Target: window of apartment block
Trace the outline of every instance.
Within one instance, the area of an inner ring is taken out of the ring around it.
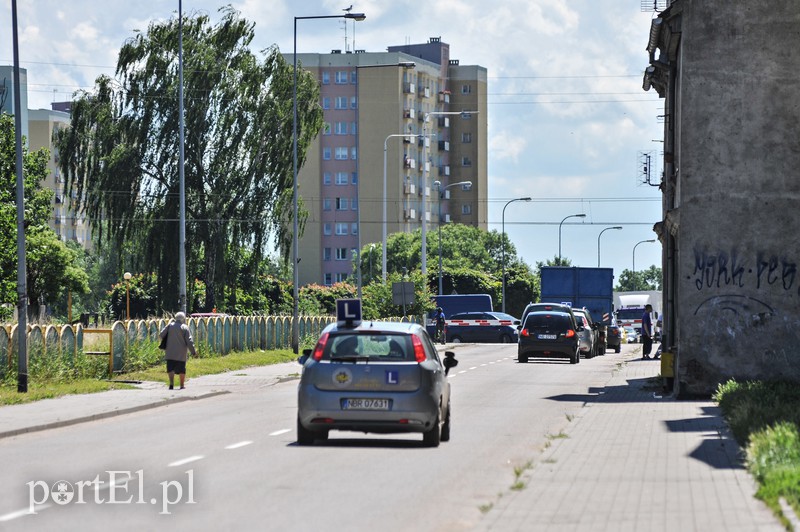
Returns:
[[[346,147],[337,147],[335,151],[335,159],[338,160],[347,160],[348,158],[348,148]]]
[[[327,71],[322,71],[322,83],[326,85],[329,84],[330,84],[330,73]]]
[[[357,160],[357,147],[352,147],[350,151],[351,154],[350,158],[353,160]]]
[[[336,235],[347,235],[348,233],[348,223],[336,223]]]
[[[461,90],[462,94],[471,94],[471,85],[469,84],[463,84]]]
[[[347,135],[348,133],[348,123],[346,122],[336,122],[335,127],[335,134],[338,135]]]
[[[354,96],[353,95],[350,99],[350,108],[353,109],[357,109],[358,105],[357,104],[357,98]]]
[[[357,210],[358,206],[357,198],[352,198],[350,201],[352,210]]]
[[[332,176],[330,172],[325,172],[323,175],[323,184],[326,185],[331,185],[332,180]]]
[[[325,223],[323,226],[323,231],[324,235],[331,235],[332,233],[332,224],[330,223]]]
[[[327,122],[326,121],[323,125],[323,135],[330,135],[331,133],[331,124]]]
[[[336,71],[335,76],[335,83],[338,84],[347,84],[349,79],[348,72],[344,71]]]
[[[357,84],[357,70],[353,70],[350,75],[351,83],[352,84]]]
[[[470,204],[463,204],[462,207],[462,214],[465,215],[470,215],[472,210]]]
[[[345,96],[340,96],[335,98],[335,109],[339,109],[340,110],[344,109],[348,109],[348,98]]]
[[[332,202],[330,198],[324,198],[323,201],[323,210],[327,211],[331,210]]]
[[[347,198],[341,198],[337,197],[336,200],[336,210],[347,210],[348,206],[348,202]]]
[[[325,273],[324,276],[324,283],[327,287],[328,286],[332,285],[332,281],[333,275],[332,273]]]
[[[330,147],[327,147],[323,148],[323,159],[326,160],[330,160],[331,158],[331,149]]]
[[[324,110],[329,110],[330,108],[331,102],[330,97],[323,97],[322,100],[322,106]]]
[[[351,234],[356,235],[358,234],[358,224],[356,223],[352,223],[351,226]]]
[[[337,172],[336,177],[336,185],[347,185],[348,183],[348,176],[347,172]]]
[[[347,260],[347,248],[336,248],[336,260],[341,260],[339,261]]]
[[[462,143],[471,143],[472,141],[472,134],[468,132],[464,132],[466,133],[462,133]]]
[[[348,277],[348,274],[346,273],[337,273],[335,274],[336,278],[336,282],[343,282],[347,281]]]
[[[351,172],[351,184],[355,185],[358,184],[358,176],[357,172],[353,172],[352,174]]]
[[[357,126],[357,122],[351,122],[350,127],[350,134],[355,135],[357,135],[358,130]]]
[[[323,248],[323,260],[326,261],[330,261],[332,255],[330,246],[325,248]]]
[[[462,158],[462,166],[466,167],[470,167],[472,166],[472,162],[470,158],[465,156],[465,157]]]

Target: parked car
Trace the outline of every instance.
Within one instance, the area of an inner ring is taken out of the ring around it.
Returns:
[[[598,324],[592,320],[589,310],[582,309],[573,309],[573,313],[578,320],[582,316],[584,319],[582,324],[586,330],[581,333],[582,337],[589,337],[588,350],[580,349],[584,356],[584,358],[592,358],[604,353],[604,347],[605,338],[604,335],[601,343]]]
[[[639,343],[640,339],[640,333],[632,326],[625,326],[626,335],[627,343]]]
[[[611,323],[607,328],[607,348],[613,348],[616,354],[621,352],[621,345],[623,341],[623,334],[624,328],[621,328],[617,323]]]
[[[588,359],[595,357],[595,341],[594,334],[589,323],[584,315],[576,312],[575,314],[576,322],[582,330],[578,333],[579,339],[579,351],[583,358]]]
[[[483,342],[518,343],[518,327],[521,321],[513,316],[500,312],[463,312],[451,316],[446,323],[445,336],[448,341],[453,343],[470,342]]]
[[[580,362],[579,347],[579,334],[583,328],[576,324],[574,316],[567,312],[529,312],[520,333],[518,348],[518,362],[527,363],[530,357],[567,357],[572,365]]]
[[[314,349],[305,350],[298,361],[303,367],[298,389],[297,438],[298,445],[311,445],[316,440],[327,440],[330,430],[382,433],[422,432],[424,444],[434,447],[450,439],[450,385],[446,376],[449,369],[458,364],[453,352],[446,352],[442,361],[425,327],[412,323],[362,321],[356,324],[340,322],[328,325],[323,331]]]

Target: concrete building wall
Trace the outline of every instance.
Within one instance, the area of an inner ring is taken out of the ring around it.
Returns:
[[[15,102],[13,80],[13,66],[7,65],[0,65],[0,112],[4,112],[10,115],[15,115]],[[28,108],[27,85],[27,70],[20,67],[20,87],[21,115],[22,133],[23,137],[27,138],[29,134],[28,125]]]
[[[665,143],[664,222],[658,229],[665,246],[665,341],[676,352],[677,388],[680,394],[708,394],[728,378],[800,380],[800,276],[797,269],[800,262],[800,212],[797,208],[800,197],[800,152],[797,135],[800,118],[800,47],[800,4],[775,0],[743,0],[736,2],[677,0],[663,13],[656,57],[669,65],[659,91],[666,101]]]

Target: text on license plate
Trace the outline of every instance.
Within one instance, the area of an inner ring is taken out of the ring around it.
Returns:
[[[342,407],[345,410],[389,410],[389,399],[367,398],[350,398],[343,400]]]
[[[553,340],[557,339],[557,335],[555,334],[539,334],[537,339],[546,340]]]

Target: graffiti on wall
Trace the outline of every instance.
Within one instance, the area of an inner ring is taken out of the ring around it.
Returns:
[[[759,289],[770,287],[779,287],[785,291],[796,290],[800,295],[800,280],[797,276],[797,263],[785,256],[782,257],[764,252],[757,252],[749,256],[743,256],[736,250],[712,253],[705,250],[694,249],[694,271],[688,278],[693,281],[695,288],[699,291],[712,288],[734,288]]]

